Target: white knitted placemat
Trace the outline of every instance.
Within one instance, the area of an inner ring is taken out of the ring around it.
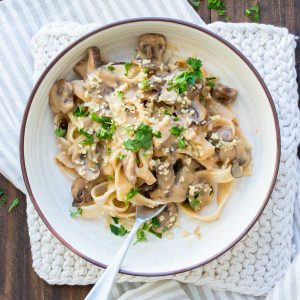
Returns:
[[[118,282],[147,282],[170,278],[199,285],[206,285],[218,290],[227,290],[252,295],[265,295],[284,274],[290,264],[295,248],[292,242],[293,232],[293,215],[297,186],[297,172],[299,168],[297,157],[297,146],[300,140],[300,122],[297,104],[298,97],[297,90],[295,64],[295,38],[284,29],[266,25],[242,24],[227,24],[218,22],[207,26],[213,31],[232,43],[250,59],[264,79],[273,97],[278,113],[281,131],[281,159],[279,173],[275,188],[268,204],[259,220],[245,237],[230,250],[217,259],[201,267],[188,272],[172,276],[156,278],[137,277],[119,274]],[[28,197],[28,205],[27,210],[30,239],[32,248],[33,266],[38,275],[49,283],[54,284],[73,284],[84,285],[94,283],[101,274],[102,270],[80,258],[62,245],[50,232],[39,217]],[[56,55],[70,43],[97,26],[96,24],[82,25],[75,23],[54,23],[43,27],[33,40],[33,53],[35,60],[35,80]]]

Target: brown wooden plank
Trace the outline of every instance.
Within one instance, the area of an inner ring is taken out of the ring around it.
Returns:
[[[77,286],[50,286],[38,277],[33,270],[26,218],[26,206],[24,195],[20,192],[11,184],[0,175],[0,186],[5,189],[10,200],[19,197],[21,201],[20,206],[11,214],[7,214],[8,204],[4,207],[0,207],[0,290],[0,299],[9,300],[38,300],[83,299],[91,287]],[[271,24],[286,27],[295,34],[300,35],[300,0],[264,0],[260,1],[261,13],[261,23]],[[246,22],[250,20],[243,15],[244,9],[255,3],[255,1],[249,0],[244,1],[238,0],[226,0],[228,13],[232,18],[232,22]],[[204,21],[208,23],[211,21],[222,20],[225,18],[217,16],[216,12],[210,12],[207,8],[207,1],[201,1],[198,12]],[[300,44],[298,41],[298,47],[296,53],[298,76],[298,86],[300,86]]]

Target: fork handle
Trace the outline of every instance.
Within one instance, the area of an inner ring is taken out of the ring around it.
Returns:
[[[105,300],[109,299],[110,291],[111,293],[111,288],[115,281],[116,276],[120,268],[121,264],[134,237],[136,233],[139,228],[144,222],[138,219],[135,223],[133,227],[128,236],[111,262],[101,277],[98,281],[94,286],[84,300]]]

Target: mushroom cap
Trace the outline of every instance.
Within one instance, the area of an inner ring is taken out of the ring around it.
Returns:
[[[53,112],[57,114],[61,112],[65,114],[72,110],[74,108],[73,91],[73,86],[71,83],[64,79],[59,79],[61,80],[56,81],[52,87],[50,91],[49,98],[49,104]]]
[[[85,204],[90,202],[92,200],[91,193],[92,186],[91,182],[89,182],[80,177],[79,176],[72,184],[71,189],[71,193],[74,199],[72,205],[76,207],[79,207]]]
[[[238,178],[242,177],[243,172],[243,168],[240,164],[239,160],[236,160],[233,164],[231,168],[231,173],[234,178]]]
[[[101,57],[99,48],[93,46],[89,48],[86,51],[87,54],[85,58],[81,60],[75,65],[73,69],[81,78],[86,79],[88,74],[89,73],[94,70],[100,67],[101,65]]]
[[[219,83],[218,83],[214,86],[213,90],[213,94],[212,94],[214,98],[224,104],[229,104],[235,101],[237,97],[237,90],[221,84]]]
[[[216,132],[221,139],[226,142],[232,142],[234,138],[233,132],[231,128],[227,126],[221,126],[223,127],[219,127]]]
[[[140,36],[139,42],[138,46],[140,51],[145,54],[147,58],[151,60],[151,62],[158,64],[160,64],[162,60],[162,57],[165,51],[166,47],[166,39],[163,35],[157,34],[145,34]]]

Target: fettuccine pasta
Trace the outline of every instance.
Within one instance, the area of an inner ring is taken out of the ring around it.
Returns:
[[[87,48],[86,57],[73,67],[78,79],[71,81],[60,79],[52,87],[49,97],[49,103],[54,115],[55,132],[60,150],[55,158],[58,167],[73,180],[72,188],[73,204],[77,209],[72,215],[80,215],[86,219],[104,215],[113,217],[115,224],[111,229],[116,235],[124,235],[128,230],[118,223],[124,224],[129,220],[134,220],[136,206],[155,207],[162,204],[167,204],[166,209],[146,229],[158,235],[172,228],[177,219],[178,209],[190,217],[205,222],[211,222],[218,219],[231,192],[236,179],[251,174],[252,164],[251,147],[243,135],[231,105],[237,99],[237,91],[220,83],[217,77],[208,74],[198,57],[179,58],[174,55],[167,57],[166,52],[167,42],[164,36],[157,34],[145,34],[139,38],[137,56],[128,62],[114,62],[104,63],[101,59],[100,50],[96,47]],[[202,209],[214,202],[217,206],[211,215],[202,215]]]

